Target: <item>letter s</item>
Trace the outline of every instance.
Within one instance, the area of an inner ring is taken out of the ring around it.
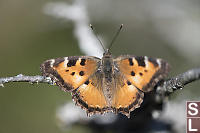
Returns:
[[[189,103],[188,107],[189,107],[190,110],[188,112],[189,115],[193,116],[198,114],[198,108],[197,110],[198,104],[194,103]],[[193,107],[194,106],[196,107]],[[192,110],[192,111],[191,112],[191,110]]]

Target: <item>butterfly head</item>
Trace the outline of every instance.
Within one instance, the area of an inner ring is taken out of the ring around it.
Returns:
[[[104,58],[110,58],[112,55],[109,49],[106,49],[103,55]]]
[[[123,26],[123,24],[121,24],[115,35],[112,40],[108,48],[109,49],[105,49],[105,48],[103,44],[99,38],[98,37],[95,31],[94,33],[96,37],[100,43],[104,51],[103,57],[106,58],[111,58],[112,56],[110,50],[112,46],[112,45],[116,39],[120,32]],[[90,24],[91,29],[94,31],[94,29],[92,25]]]

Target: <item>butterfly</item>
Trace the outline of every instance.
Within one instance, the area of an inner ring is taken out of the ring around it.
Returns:
[[[101,59],[96,57],[90,56],[75,56],[65,57],[54,59],[48,60],[41,64],[41,69],[42,75],[46,77],[50,77],[54,82],[57,85],[65,92],[71,92],[72,98],[75,102],[75,104],[80,106],[82,109],[86,110],[87,114],[90,116],[94,114],[103,114],[107,112],[121,113],[129,117],[131,112],[140,106],[143,101],[144,94],[153,90],[155,86],[158,82],[166,77],[169,71],[169,64],[165,61],[161,59],[157,58],[152,58],[145,56],[122,55],[114,59],[109,49],[106,49]]]

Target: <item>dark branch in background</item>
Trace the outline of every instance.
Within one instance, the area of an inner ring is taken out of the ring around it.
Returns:
[[[176,90],[182,89],[185,85],[194,81],[200,79],[200,68],[195,68],[197,69],[192,69],[187,71],[187,72],[180,74],[170,79],[163,82],[163,84],[158,86],[157,89],[157,93],[162,94],[163,94],[167,95],[172,93]],[[21,82],[38,83],[46,83],[53,84],[53,81],[48,77],[38,76],[40,75],[32,76],[27,76],[20,74],[19,75],[12,77],[10,77],[0,78],[0,87],[3,87],[5,83],[14,82]]]

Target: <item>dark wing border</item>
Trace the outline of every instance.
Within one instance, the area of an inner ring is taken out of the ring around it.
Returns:
[[[146,92],[152,91],[154,87],[155,87],[157,83],[167,77],[170,70],[170,68],[169,64],[165,61],[161,59],[159,59],[160,63],[160,65],[161,65],[159,70],[153,75],[149,83],[145,86],[144,86],[142,90]],[[153,63],[154,64],[153,62],[157,61],[155,60],[157,59],[149,58],[149,61]]]
[[[130,113],[135,110],[135,109],[140,107],[143,101],[144,95],[144,93],[140,90],[138,88],[138,93],[136,95],[136,100],[127,107],[123,107],[122,109],[122,107],[118,108],[119,109],[112,107],[114,108],[112,108],[114,113],[116,114],[120,113],[126,115],[129,119],[130,117]]]

